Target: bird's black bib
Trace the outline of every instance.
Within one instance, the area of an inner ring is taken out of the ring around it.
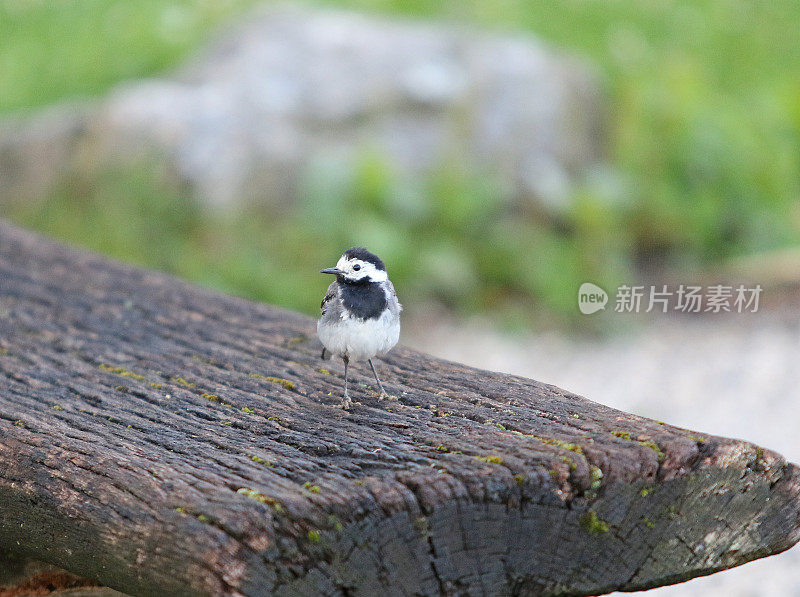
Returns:
[[[378,318],[386,308],[387,304],[386,296],[383,288],[380,283],[366,281],[350,282],[340,279],[341,297],[345,308],[354,316],[363,320]]]

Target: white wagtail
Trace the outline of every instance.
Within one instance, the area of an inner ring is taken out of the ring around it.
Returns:
[[[368,360],[381,392],[380,400],[387,396],[372,361],[372,357],[385,354],[398,342],[400,330],[399,314],[402,309],[382,260],[364,248],[354,247],[345,252],[334,267],[321,270],[321,273],[336,275],[336,280],[330,284],[321,304],[322,315],[317,324],[318,335],[323,345],[322,358],[329,358],[331,354],[343,357],[345,371],[344,408],[349,408],[351,402],[348,392],[348,365],[350,361]]]

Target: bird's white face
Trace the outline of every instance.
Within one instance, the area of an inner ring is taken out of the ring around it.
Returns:
[[[371,282],[383,282],[388,279],[387,272],[376,268],[372,263],[353,258],[349,260],[344,254],[337,263],[336,268],[342,272],[342,274],[347,280],[355,282],[368,278]]]

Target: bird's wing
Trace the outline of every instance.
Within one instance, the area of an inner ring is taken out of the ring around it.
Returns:
[[[397,305],[398,314],[403,309],[402,305],[399,303],[393,283],[389,280],[387,278],[386,283],[389,289],[391,296],[393,296]]]
[[[329,285],[326,294],[322,300],[321,305],[321,311],[322,315],[326,315],[326,310],[337,295],[338,286],[336,280]]]

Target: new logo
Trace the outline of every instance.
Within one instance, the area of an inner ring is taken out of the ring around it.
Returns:
[[[601,288],[593,283],[585,282],[580,287],[578,291],[578,306],[581,312],[586,315],[592,314],[604,309],[608,301],[608,294]]]

